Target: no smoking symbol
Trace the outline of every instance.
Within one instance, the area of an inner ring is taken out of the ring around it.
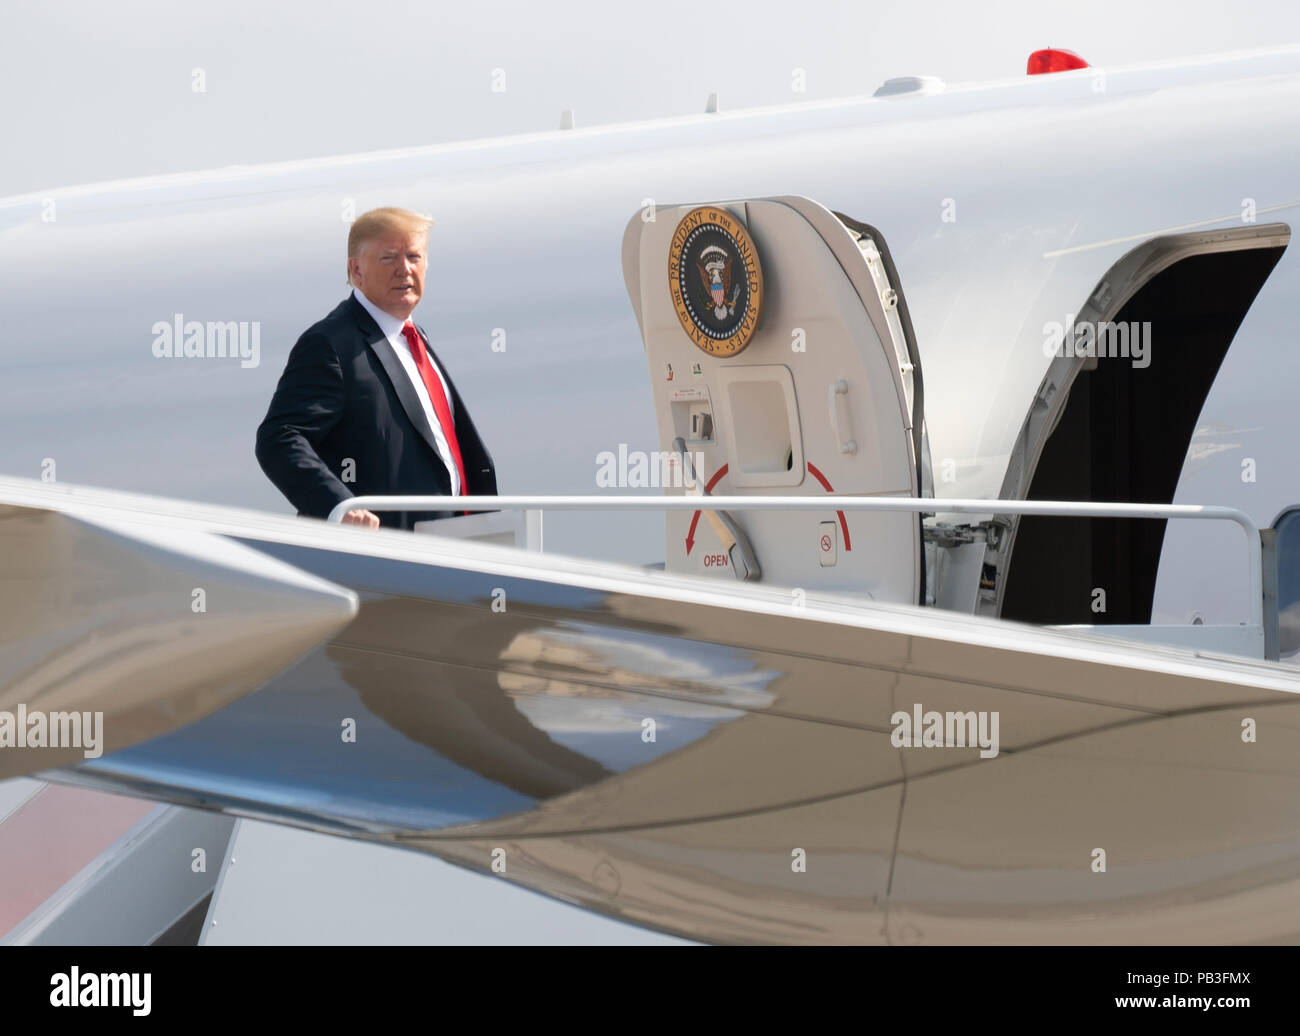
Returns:
[[[829,552],[832,547],[832,541],[830,535],[823,535],[820,540],[820,547],[823,552]]]

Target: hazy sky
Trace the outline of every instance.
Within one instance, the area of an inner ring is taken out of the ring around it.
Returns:
[[[1300,42],[1300,4],[1260,0],[1225,5],[1219,0],[1012,0],[994,5],[955,0],[873,3],[868,0],[753,0],[725,5],[696,0],[663,0],[641,6],[588,0],[451,4],[405,0],[290,0],[230,0],[201,4],[162,0],[7,0],[0,46],[1,136],[6,146],[0,169],[0,196],[115,178],[397,147],[556,128],[563,108],[573,107],[580,126],[701,111],[712,90],[726,109],[867,93],[889,76],[929,74],[954,82],[1023,75],[1028,52],[1048,44],[1074,49],[1097,66]],[[806,75],[806,92],[792,91],[797,68]],[[504,92],[493,92],[494,69],[504,72]],[[205,91],[195,91],[195,69],[202,69]]]

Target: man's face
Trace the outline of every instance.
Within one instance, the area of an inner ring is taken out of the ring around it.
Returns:
[[[421,298],[427,261],[427,233],[408,233],[398,231],[383,234],[364,243],[358,256],[348,261],[353,283],[375,305],[398,319],[407,319]]]

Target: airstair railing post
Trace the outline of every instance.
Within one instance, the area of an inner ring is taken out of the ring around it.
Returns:
[[[1271,661],[1279,661],[1280,651],[1278,566],[1277,561],[1276,530],[1272,528],[1259,530],[1259,538],[1261,550],[1262,603],[1264,639],[1264,659]]]

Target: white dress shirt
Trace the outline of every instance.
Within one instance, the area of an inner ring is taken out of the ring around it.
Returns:
[[[402,329],[405,322],[375,306],[360,290],[354,288],[354,296],[376,322],[399,361],[414,389],[432,433],[442,460],[449,473],[452,495],[461,495],[460,477],[447,440],[430,399],[428,390],[421,376]],[[452,396],[445,377],[431,354],[426,350],[430,365],[441,382],[449,413],[454,421]]]

